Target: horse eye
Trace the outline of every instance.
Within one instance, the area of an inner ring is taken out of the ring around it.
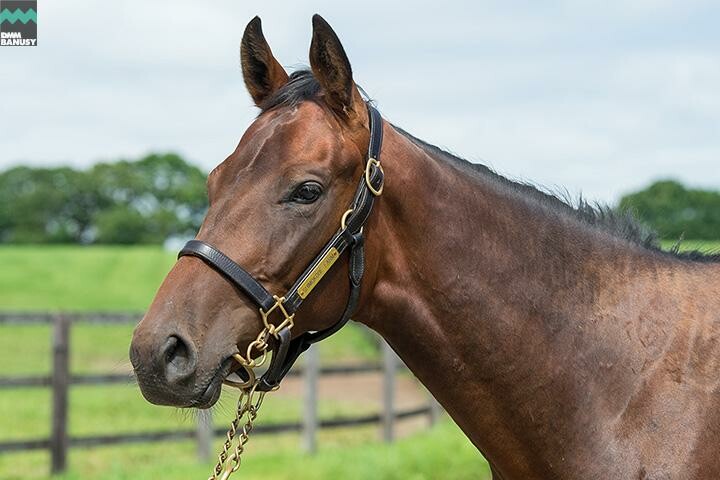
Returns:
[[[309,204],[315,202],[320,197],[323,192],[322,186],[318,182],[309,181],[300,185],[294,190],[289,199],[292,202],[303,204]]]

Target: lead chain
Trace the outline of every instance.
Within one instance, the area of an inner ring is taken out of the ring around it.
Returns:
[[[234,355],[235,360],[245,369],[249,376],[248,384],[241,384],[225,380],[226,384],[239,388],[241,393],[237,405],[235,417],[231,423],[216,464],[211,475],[207,480],[228,480],[231,475],[238,470],[241,464],[241,456],[247,443],[259,410],[265,397],[266,392],[257,392],[258,380],[253,369],[260,366],[265,362],[269,346],[267,342],[270,335],[267,329],[263,329],[255,340],[247,347],[246,358],[238,354]],[[253,359],[252,351],[254,348],[262,359],[258,362]],[[239,428],[244,417],[246,422]]]
[[[241,456],[248,441],[250,433],[253,429],[255,420],[264,398],[266,392],[256,392],[257,382],[251,388],[243,390],[238,401],[235,418],[231,423],[226,435],[222,450],[218,456],[218,461],[214,468],[213,472],[207,480],[226,480],[235,472],[239,469],[241,462]],[[240,423],[245,416],[246,418],[245,424],[240,428]],[[234,451],[230,454],[231,449]]]

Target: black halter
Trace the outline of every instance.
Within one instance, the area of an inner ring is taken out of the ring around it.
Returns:
[[[184,256],[197,256],[222,274],[258,306],[265,325],[277,341],[270,365],[265,374],[259,379],[257,391],[268,391],[277,387],[299,356],[313,344],[334,334],[345,325],[354,311],[359,297],[364,268],[363,227],[371,213],[375,198],[381,194],[384,184],[384,173],[379,161],[382,142],[382,118],[377,110],[368,103],[370,130],[370,139],[364,175],[359,183],[349,210],[343,216],[340,228],[295,282],[289,291],[282,297],[272,295],[249,273],[219,250],[200,240],[190,240],[178,254],[178,258]],[[349,249],[349,269],[350,291],[345,309],[340,319],[332,326],[324,330],[304,333],[291,341],[291,330],[296,310],[346,249]],[[284,316],[281,323],[275,326],[267,319],[275,310]]]

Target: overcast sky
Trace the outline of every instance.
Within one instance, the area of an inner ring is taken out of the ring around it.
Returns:
[[[86,166],[100,160],[135,157],[151,151],[177,151],[208,171],[227,156],[256,113],[240,76],[238,46],[244,27],[255,14],[261,15],[266,36],[281,63],[291,68],[307,64],[312,14],[318,11],[336,29],[352,62],[356,80],[375,100],[386,118],[417,136],[475,162],[482,162],[506,175],[612,203],[622,194],[659,178],[675,177],[695,186],[720,187],[720,1],[667,0],[489,1],[289,1],[84,1],[40,2],[38,16],[38,48],[0,47],[0,169],[17,164]]]

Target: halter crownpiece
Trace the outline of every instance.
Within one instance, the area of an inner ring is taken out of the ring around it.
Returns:
[[[201,259],[224,276],[258,306],[264,327],[255,341],[249,345],[244,358],[240,353],[233,356],[244,369],[237,372],[243,379],[244,383],[226,382],[244,388],[251,387],[253,391],[264,392],[275,390],[299,356],[313,344],[326,338],[340,330],[347,322],[357,306],[364,269],[364,237],[363,228],[369,217],[376,197],[382,194],[384,186],[384,172],[380,163],[380,152],[382,145],[382,119],[378,111],[368,103],[370,130],[370,139],[363,177],[359,183],[349,209],[343,215],[340,228],[295,282],[288,292],[281,296],[273,295],[247,271],[216,248],[201,240],[190,240],[179,253],[178,257],[193,256]],[[341,255],[349,248],[349,273],[350,291],[345,309],[339,320],[332,327],[316,332],[306,332],[291,340],[291,330],[294,325],[295,312]],[[262,377],[256,381],[251,369],[263,363],[271,335],[276,341],[270,365]],[[263,355],[259,363],[254,360],[253,350]],[[272,317],[280,318],[280,323],[273,323]]]

